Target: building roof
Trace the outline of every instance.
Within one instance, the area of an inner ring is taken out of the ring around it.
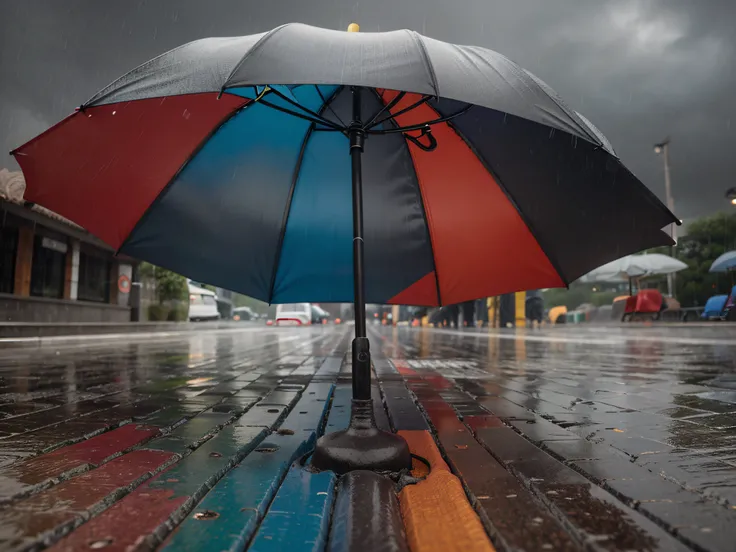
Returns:
[[[25,205],[24,194],[26,187],[25,179],[21,171],[10,171],[3,167],[0,171],[0,198],[12,203],[23,206]],[[82,227],[54,212],[39,205],[33,205],[30,209],[46,217],[69,226],[77,230],[84,230]]]
[[[15,208],[16,214],[32,219],[41,224],[68,235],[75,239],[86,242],[114,254],[115,250],[79,225],[52,211],[39,205],[30,205],[25,202],[24,195],[26,187],[25,179],[21,171],[10,171],[3,167],[0,171],[0,204],[6,202]],[[138,261],[125,255],[115,255],[119,260],[136,263]]]

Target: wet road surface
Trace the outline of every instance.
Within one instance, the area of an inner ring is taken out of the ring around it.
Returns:
[[[462,479],[470,501],[498,550],[734,550],[736,529],[736,328],[723,325],[695,326],[572,327],[510,331],[419,329],[370,327],[378,381],[375,391],[379,423],[400,432],[430,429],[451,470]],[[303,401],[326,385],[338,389],[318,400],[329,405],[328,431],[344,422],[347,365],[339,365],[348,345],[348,328],[320,327],[300,329],[253,327],[241,331],[209,332],[188,336],[36,348],[0,349],[0,549],[29,549],[52,545],[57,550],[151,548],[163,545],[177,550],[176,535],[186,534],[188,521],[208,516],[194,508],[201,499],[208,500],[243,458],[288,415],[311,412]],[[150,525],[135,517],[122,530],[113,522],[143,507]],[[271,452],[264,444],[255,451]]]

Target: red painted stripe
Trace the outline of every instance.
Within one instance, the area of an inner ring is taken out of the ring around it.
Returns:
[[[389,300],[387,304],[410,305],[438,306],[439,302],[436,276],[434,270]]]
[[[116,249],[120,246],[148,207],[206,137],[228,116],[248,102],[245,98],[226,94],[218,100],[216,92],[139,100],[90,108],[72,115],[51,129],[16,150],[15,155],[26,178],[26,199],[44,206],[77,223]]]
[[[432,243],[443,305],[522,290],[564,286],[564,284],[519,214],[495,180],[459,135],[446,123],[432,125],[432,132],[437,141],[437,149],[428,153],[407,140],[416,171],[424,203]],[[398,124],[404,126],[420,124],[440,117],[429,105],[425,104],[396,117]],[[391,110],[395,113],[417,101],[420,96],[408,94]],[[387,91],[382,94],[387,103],[396,96],[397,92]]]
[[[91,509],[99,506],[150,473],[154,472],[173,458],[172,454],[157,451],[139,450],[127,454],[108,463],[99,468],[13,504],[12,515],[3,519],[5,533],[0,533],[0,548],[5,549],[30,547],[31,543],[38,541],[45,534],[66,529],[82,515],[88,515]]]
[[[170,515],[188,500],[187,496],[174,497],[174,491],[169,489],[152,489],[148,485],[136,490],[104,512],[79,528],[53,546],[48,550],[58,552],[63,551],[74,552],[91,549],[91,545],[95,543],[107,552],[128,552],[142,545],[146,537],[154,533],[159,526],[169,519]]]
[[[35,485],[69,471],[90,465],[95,466],[107,459],[159,434],[160,430],[154,427],[131,424],[127,424],[119,428],[86,440],[31,459],[20,464],[12,466],[2,474],[26,485]]]

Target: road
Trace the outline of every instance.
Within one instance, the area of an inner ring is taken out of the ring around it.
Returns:
[[[559,327],[537,330],[370,328],[378,381],[375,391],[379,425],[401,431],[429,430],[453,473],[460,478],[485,530],[498,550],[734,550],[736,526],[736,332],[726,325]],[[309,409],[309,399],[318,410],[312,431],[319,431],[328,403],[327,431],[344,426],[349,389],[341,360],[349,344],[349,327],[279,328],[254,326],[173,337],[135,336],[123,341],[0,349],[0,548],[22,550],[52,545],[53,550],[150,548],[183,549],[182,538],[200,534],[203,508],[250,457],[258,441]],[[245,544],[267,530],[268,522],[257,515],[251,533],[239,533]],[[412,533],[402,490],[402,508],[412,549],[422,549]],[[273,477],[277,488],[295,451]],[[268,507],[272,494],[258,503]]]

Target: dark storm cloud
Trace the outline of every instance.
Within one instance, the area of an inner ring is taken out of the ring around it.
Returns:
[[[296,21],[340,29],[356,19],[364,31],[410,28],[441,40],[485,46],[501,52],[547,81],[570,105],[593,121],[611,140],[619,155],[644,182],[662,197],[664,189],[661,159],[654,155],[651,144],[671,135],[672,175],[677,214],[686,219],[724,208],[724,189],[734,186],[736,122],[733,93],[736,88],[736,3],[732,0],[619,0],[612,2],[582,2],[578,0],[453,0],[366,0],[349,3],[342,0],[285,0],[266,2],[235,0],[138,0],[0,0],[0,145],[6,152],[53,124],[116,77],[152,57],[183,42],[208,36],[229,36],[262,32],[285,22]],[[0,165],[16,166],[10,157],[2,156]]]

